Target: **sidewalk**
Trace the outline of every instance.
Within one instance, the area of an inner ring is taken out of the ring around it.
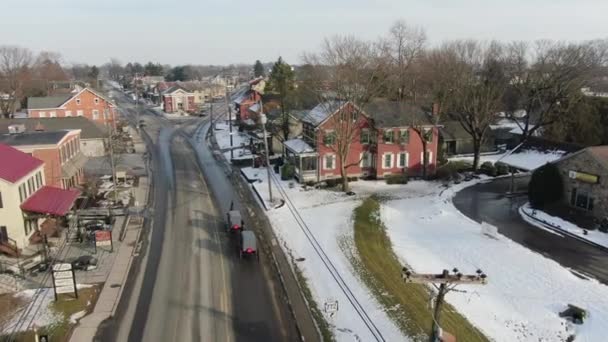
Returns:
[[[100,324],[105,320],[113,316],[121,297],[123,287],[127,278],[142,227],[142,220],[127,217],[127,223],[123,241],[115,252],[116,253],[115,260],[92,313],[81,319],[72,334],[70,341],[77,342],[92,341]],[[139,186],[133,189],[136,203],[146,203],[148,194],[149,183],[147,177],[141,177],[139,181]]]
[[[556,234],[568,236],[604,250],[604,251],[608,251],[608,233],[604,233],[599,231],[587,230],[580,227],[575,224],[560,218],[548,214],[540,210],[533,209],[528,202],[519,208],[520,216],[527,222],[539,228],[550,231]]]

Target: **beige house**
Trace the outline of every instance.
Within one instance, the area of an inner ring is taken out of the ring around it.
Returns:
[[[10,162],[11,165],[0,165],[0,251],[9,254],[28,245],[30,236],[33,234],[37,227],[37,219],[29,219],[25,216],[20,207],[22,203],[29,199],[34,193],[45,185],[44,174],[43,169],[44,165],[42,161],[27,154],[19,151],[9,146],[0,144],[0,160]]]

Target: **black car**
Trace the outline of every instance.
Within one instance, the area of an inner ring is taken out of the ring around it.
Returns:
[[[94,257],[90,255],[85,255],[81,256],[71,260],[70,263],[71,264],[73,269],[76,270],[81,270],[86,271],[93,270],[97,268],[98,260]]]

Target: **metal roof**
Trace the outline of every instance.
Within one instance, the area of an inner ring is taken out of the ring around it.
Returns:
[[[45,132],[54,131],[80,129],[81,131],[81,139],[100,139],[105,138],[108,136],[102,128],[90,120],[84,117],[62,117],[60,118],[30,118],[8,119],[0,119],[0,133],[8,133],[8,126],[18,124],[22,124],[26,126],[26,131],[36,131],[36,128],[41,126]]]
[[[54,131],[28,132],[13,134],[0,134],[0,143],[6,144],[12,146],[37,145],[55,145],[59,143],[69,132],[69,130],[63,130],[59,131]]]
[[[22,210],[32,212],[50,215],[64,216],[71,209],[76,199],[80,195],[80,191],[73,189],[67,189],[69,190],[48,186],[43,186],[25,201],[20,206]]]
[[[22,178],[43,164],[44,162],[26,153],[20,151],[8,145],[0,144],[0,168],[0,178],[12,183],[14,183]]]
[[[27,100],[27,109],[43,109],[58,108],[67,101],[74,95],[72,94],[68,94],[66,95],[55,96],[39,97],[29,97]]]

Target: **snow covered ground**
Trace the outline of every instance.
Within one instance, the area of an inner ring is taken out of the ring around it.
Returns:
[[[510,152],[499,154],[482,155],[480,158],[480,164],[489,161],[494,163],[499,161],[511,166],[524,170],[529,171],[533,170],[547,163],[558,159],[564,156],[565,152],[560,150],[550,151],[542,151],[530,149],[526,149],[520,151]],[[467,156],[465,157],[458,157],[450,158],[450,160],[456,161],[461,160],[473,162],[473,156]]]
[[[529,250],[501,235],[489,236],[482,233],[481,225],[460,213],[453,205],[451,199],[457,189],[467,185],[463,184],[444,191],[442,187],[433,183],[413,182],[401,188],[404,194],[402,198],[385,202],[381,209],[381,216],[388,229],[388,233],[396,253],[417,272],[435,273],[456,267],[462,272],[471,273],[481,268],[488,276],[489,282],[486,286],[473,285],[458,287],[467,293],[451,292],[445,298],[488,336],[498,341],[564,341],[570,334],[576,334],[576,341],[603,341],[608,332],[608,288],[594,280],[586,280],[579,278],[555,262]],[[582,326],[572,325],[559,317],[558,313],[566,308],[567,304],[573,304],[587,309],[590,315]]]
[[[588,230],[586,236],[584,233],[584,229],[571,222],[565,220],[561,218],[550,215],[540,210],[533,209],[527,202],[525,205],[521,207],[521,211],[530,215],[537,219],[542,221],[556,229],[564,231],[577,236],[582,239],[587,240],[608,248],[608,234],[598,231],[594,231]],[[522,218],[531,224],[545,230],[541,223],[530,218],[526,214],[521,214]]]
[[[31,329],[32,326],[40,327],[53,325],[59,322],[63,319],[62,315],[51,309],[51,305],[54,301],[53,288],[43,288],[39,289],[24,290],[15,295],[24,300],[28,304],[18,311],[15,314],[11,319],[4,323],[1,328],[2,334],[25,331]]]
[[[302,218],[341,276],[361,305],[378,328],[386,341],[408,341],[388,317],[379,304],[358,277],[343,249],[348,247],[349,241],[353,241],[352,216],[354,209],[361,204],[361,196],[348,196],[339,192],[319,190],[304,191],[299,185],[289,189],[289,182],[279,181],[274,184],[274,197],[279,196],[276,186],[280,184],[297,209]],[[308,280],[308,284],[320,308],[323,309],[325,302],[338,301],[339,310],[332,319],[328,317],[328,322],[333,325],[333,331],[338,341],[375,341],[374,337],[364,324],[334,278],[312,246],[305,233],[298,225],[289,208],[285,206],[267,212],[272,225],[283,249],[295,259],[304,258],[306,260],[296,263]],[[254,185],[264,200],[268,201],[268,193],[266,169],[262,168],[257,169],[247,168],[248,177],[262,180]]]

